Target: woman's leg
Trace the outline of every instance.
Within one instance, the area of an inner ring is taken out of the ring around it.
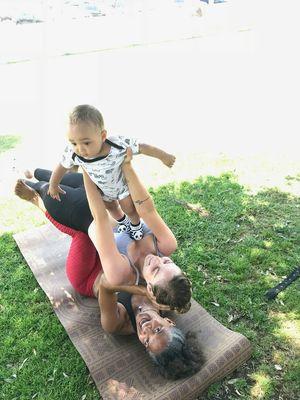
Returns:
[[[83,177],[81,173],[79,173],[67,172],[62,179],[61,184],[64,185],[74,188],[82,187],[84,186],[83,181]],[[39,181],[49,182],[50,180],[51,175],[52,171],[38,168],[34,170],[34,177]]]
[[[72,241],[70,247],[66,263],[66,272],[70,282],[77,292],[83,295],[93,297],[97,297],[97,292],[94,292],[95,281],[99,281],[98,275],[99,277],[102,272],[102,268],[100,259],[95,247],[94,246],[88,235],[82,232],[72,229],[61,224],[51,217],[50,213],[46,213],[46,216],[51,223],[60,231],[72,237]]]
[[[72,240],[66,264],[66,273],[70,282],[77,292],[85,296],[96,297],[94,291],[94,285],[97,278],[102,272],[101,263],[97,252],[93,244],[90,239],[85,233],[77,231]]]
[[[39,181],[49,182],[52,172],[52,171],[44,169],[36,168],[38,169],[35,169],[33,174],[34,178],[38,180]]]
[[[65,195],[61,195],[61,201],[54,200],[47,194],[49,185],[49,182],[35,182],[23,180],[23,194],[20,195],[20,190],[15,189],[16,194],[23,199],[31,201],[28,197],[32,196],[32,188],[34,193],[38,193],[44,204],[46,209],[55,220],[64,225],[82,232],[88,233],[88,229],[93,219],[89,208],[84,188],[83,187],[75,188],[63,185],[61,185],[62,189],[67,193]]]

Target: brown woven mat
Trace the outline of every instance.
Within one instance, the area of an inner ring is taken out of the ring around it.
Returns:
[[[196,331],[203,345],[207,361],[201,370],[193,377],[173,382],[168,381],[157,375],[143,347],[135,336],[115,336],[104,333],[99,324],[99,311],[97,300],[83,297],[74,291],[65,274],[65,261],[70,242],[69,238],[48,224],[38,228],[14,235],[14,237],[23,255],[41,287],[45,291],[53,306],[54,310],[76,348],[84,360],[104,400],[113,399],[173,400],[196,399],[199,394],[212,383],[220,379],[235,369],[251,356],[251,346],[248,340],[240,334],[228,330],[204,310],[197,302],[193,301],[191,310],[187,313],[176,317],[176,324],[185,331],[190,330]]]

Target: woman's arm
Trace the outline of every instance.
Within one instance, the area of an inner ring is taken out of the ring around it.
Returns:
[[[104,275],[104,277],[101,276],[100,282],[99,283],[99,288],[101,287],[100,286],[105,287],[108,291],[113,292],[126,292],[134,295],[147,296],[148,298],[148,292],[146,286],[138,285],[114,285],[109,282]]]
[[[148,298],[152,303],[154,305],[160,310],[169,311],[170,307],[166,305],[164,305],[157,303],[155,297],[147,290],[146,286],[138,285],[113,285],[109,282],[107,280],[103,274],[100,278],[99,285],[97,288],[99,293],[101,289],[102,291],[106,289],[108,293],[125,292],[135,295],[144,296]],[[112,297],[111,300],[112,302]]]
[[[173,233],[160,216],[155,208],[154,203],[150,194],[139,179],[132,166],[130,161],[131,157],[131,151],[130,148],[127,152],[127,156],[123,164],[123,172],[126,179],[133,202],[139,215],[145,222],[152,231],[157,239],[159,249],[163,254],[168,255],[172,254],[177,249],[177,242]]]
[[[127,334],[133,333],[132,328],[126,322],[128,319],[127,312],[123,305],[119,304],[117,300],[117,296],[116,292],[122,292],[120,291],[143,296],[147,296],[148,294],[146,287],[140,286],[121,286],[111,285],[109,281],[106,278],[104,274],[102,274],[99,284],[98,296],[98,300],[101,313],[101,323],[102,327],[105,331],[110,333]],[[155,302],[159,309],[164,310],[170,310],[171,307],[159,305]]]
[[[96,185],[92,181],[86,172],[83,171],[84,184],[90,209],[93,216],[94,220],[89,229],[89,235],[93,242],[99,254],[102,266],[107,279],[112,284],[134,284],[135,277],[128,260],[120,254],[115,243],[115,240],[109,217],[100,193]],[[93,231],[94,234],[90,233]]]
[[[101,324],[103,329],[107,332],[112,333],[125,334],[129,334],[133,333],[132,328],[126,324],[127,319],[127,312],[123,306],[117,302],[117,295],[103,274],[100,279],[98,295],[98,300],[101,313]]]

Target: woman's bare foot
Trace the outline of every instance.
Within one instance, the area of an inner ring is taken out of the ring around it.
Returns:
[[[37,205],[39,196],[37,192],[33,189],[31,188],[27,185],[25,183],[22,179],[18,179],[18,180],[15,186],[15,194],[22,199],[29,201]]]
[[[33,189],[26,184],[23,179],[18,179],[18,180],[15,186],[15,194],[22,199],[23,199],[30,202],[36,206],[42,211],[45,213],[46,211],[45,205],[44,205],[43,201],[38,193]]]
[[[26,177],[28,179],[32,179],[33,177],[33,175],[31,171],[27,169],[24,171],[25,178]]]

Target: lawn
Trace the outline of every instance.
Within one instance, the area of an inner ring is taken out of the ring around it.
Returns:
[[[185,270],[192,281],[194,298],[219,321],[229,328],[245,335],[253,343],[253,356],[246,364],[220,382],[212,385],[202,398],[209,399],[298,399],[300,391],[300,366],[299,362],[300,332],[299,314],[300,304],[300,281],[296,281],[272,301],[266,301],[264,293],[300,264],[300,201],[295,189],[300,177],[296,172],[285,177],[286,188],[267,187],[254,190],[244,183],[239,168],[231,168],[236,161],[217,158],[215,164],[223,167],[214,173],[201,174],[188,180],[165,184],[151,189],[157,208],[176,235],[180,245],[173,259]],[[14,232],[45,223],[44,217],[30,205],[15,197],[0,199],[1,234],[0,239],[0,349],[0,399],[88,400],[101,398],[84,364],[55,315],[46,296],[40,288],[19,251],[12,236]],[[206,216],[188,209],[176,200],[200,206],[207,212]],[[193,161],[189,158],[190,169]]]
[[[14,148],[19,142],[20,144],[21,139],[19,136],[9,135],[3,135],[1,136],[0,137],[0,155],[5,152],[9,150]]]

